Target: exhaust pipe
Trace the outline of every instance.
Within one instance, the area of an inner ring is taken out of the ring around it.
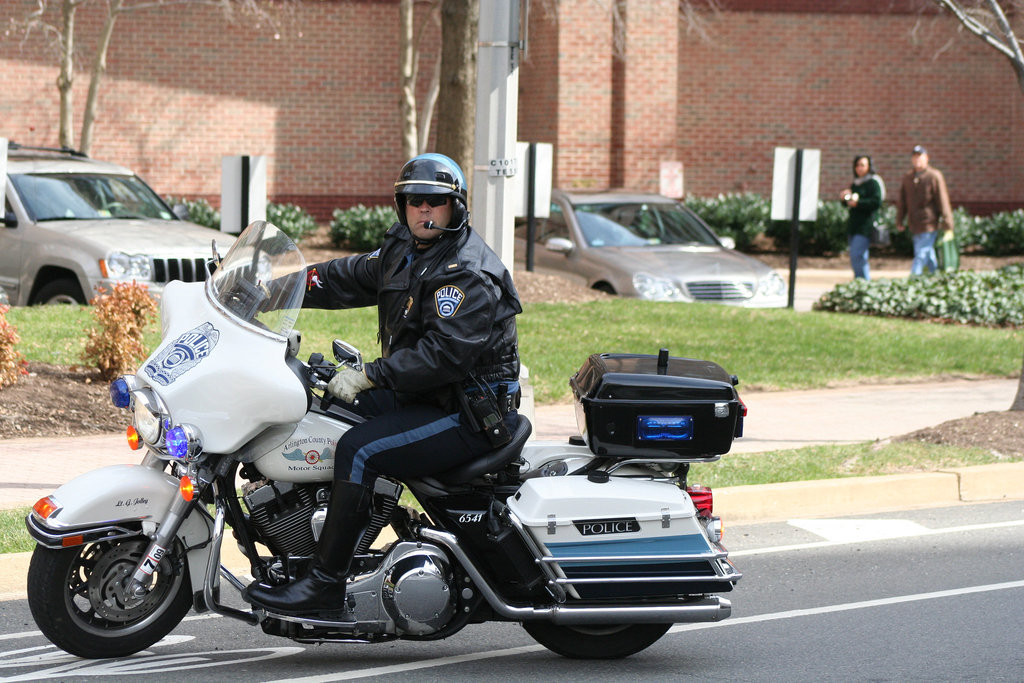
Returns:
[[[466,571],[492,609],[501,616],[513,621],[546,620],[559,625],[631,624],[648,623],[688,623],[721,621],[731,616],[731,604],[729,600],[715,596],[696,598],[677,605],[623,606],[576,606],[560,604],[549,607],[519,607],[507,604],[488,582],[461,548],[456,537],[450,533],[421,526],[419,532],[421,536],[446,548],[454,555]]]

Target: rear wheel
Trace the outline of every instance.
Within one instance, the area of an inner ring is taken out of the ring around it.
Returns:
[[[145,537],[119,541],[97,543],[62,549],[35,548],[30,564],[27,585],[29,607],[36,623],[44,635],[57,646],[70,653],[84,658],[105,658],[127,656],[148,647],[162,638],[178,624],[191,607],[191,588],[186,564],[174,567],[170,552],[165,555],[153,575],[149,591],[141,597],[126,604],[120,590],[122,581],[131,576],[150,543]]]
[[[58,279],[50,282],[42,286],[33,298],[31,304],[86,304],[85,297],[77,281],[72,279]]]
[[[536,641],[555,653],[569,658],[582,659],[616,659],[626,657],[645,649],[662,637],[672,625],[670,624],[597,625],[593,626],[560,626],[547,622],[531,621],[523,623],[523,627]]]

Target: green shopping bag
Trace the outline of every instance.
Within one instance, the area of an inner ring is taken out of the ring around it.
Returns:
[[[953,230],[944,230],[937,239],[935,247],[938,262],[939,270],[949,272],[958,270],[959,266],[959,253],[958,244]]]

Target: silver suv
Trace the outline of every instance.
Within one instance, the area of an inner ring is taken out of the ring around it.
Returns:
[[[118,282],[134,281],[147,286],[151,294],[158,295],[169,280],[205,281],[212,240],[216,239],[222,253],[235,240],[233,236],[185,221],[185,210],[173,210],[147,185],[127,168],[94,160],[68,149],[29,148],[11,142],[8,147],[6,188],[3,224],[0,228],[0,288],[6,291],[13,305],[60,303],[87,303],[103,289],[108,291]]]

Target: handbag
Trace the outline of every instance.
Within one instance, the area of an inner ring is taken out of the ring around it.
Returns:
[[[959,266],[959,250],[958,243],[953,230],[946,230],[941,233],[936,242],[935,248],[939,269],[940,271],[951,272],[958,270]]]
[[[871,228],[869,237],[871,245],[878,246],[890,246],[891,240],[888,227],[882,223],[876,221]]]

